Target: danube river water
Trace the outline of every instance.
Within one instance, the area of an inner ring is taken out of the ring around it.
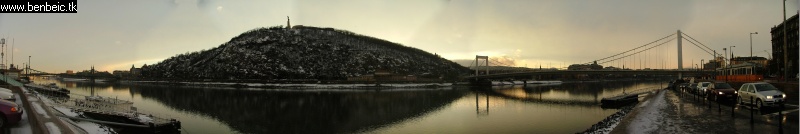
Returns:
[[[574,83],[566,83],[555,85],[540,85],[473,88],[407,89],[354,89],[350,90],[338,89],[251,89],[180,87],[105,83],[68,82],[46,79],[35,79],[36,83],[53,83],[71,90],[73,97],[80,97],[92,94],[92,88],[97,95],[132,101],[139,111],[143,111],[180,120],[186,133],[373,133],[571,133],[580,132],[619,110],[600,108],[599,99],[642,88],[666,86],[664,82],[644,81]]]

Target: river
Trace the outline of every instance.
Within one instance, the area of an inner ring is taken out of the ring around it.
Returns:
[[[91,95],[91,88],[98,95],[132,101],[138,110],[180,120],[183,126],[183,132],[195,134],[200,133],[570,133],[581,132],[597,122],[618,111],[618,109],[604,109],[599,106],[600,99],[627,91],[649,87],[658,87],[665,83],[646,81],[575,83],[565,83],[557,85],[542,85],[471,88],[412,89],[355,89],[351,90],[335,89],[253,89],[182,87],[104,83],[66,82],[49,79],[35,78],[35,83],[53,83],[71,90],[73,98]]]

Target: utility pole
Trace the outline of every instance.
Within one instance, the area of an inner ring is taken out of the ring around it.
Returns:
[[[782,22],[783,22],[782,26],[783,42],[783,51],[784,75],[784,81],[788,81],[789,77],[788,70],[789,69],[788,66],[789,65],[788,60],[788,54],[787,37],[786,39],[787,34],[786,30],[787,25],[786,20],[786,8],[785,6],[786,0],[783,0],[783,18]]]

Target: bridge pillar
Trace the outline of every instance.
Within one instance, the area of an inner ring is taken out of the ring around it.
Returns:
[[[678,30],[677,33],[677,50],[678,70],[681,71],[683,70],[682,61],[682,34],[680,30]],[[678,76],[679,79],[682,78],[682,72],[681,74],[679,71]]]
[[[475,62],[476,67],[475,70],[475,76],[478,76],[479,74],[478,67],[480,67],[479,60],[481,60],[481,59],[485,61],[485,66],[486,72],[485,72],[487,76],[489,74],[489,70],[488,72],[489,67],[488,56],[484,56],[476,55]]]

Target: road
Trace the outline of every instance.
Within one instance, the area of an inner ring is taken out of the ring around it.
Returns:
[[[770,108],[762,110],[754,110],[751,106],[741,105],[737,105],[731,102],[723,103],[710,102],[691,94],[687,94],[679,91],[667,90],[663,90],[649,98],[639,103],[631,113],[624,117],[611,133],[667,133],[671,134],[676,133],[757,133],[761,134],[780,133],[798,133],[798,108],[796,104],[787,104],[786,108],[782,109],[776,108]],[[751,110],[753,113],[753,123],[751,123]],[[778,113],[779,111],[785,114],[781,116]],[[782,123],[780,128],[778,122]]]

